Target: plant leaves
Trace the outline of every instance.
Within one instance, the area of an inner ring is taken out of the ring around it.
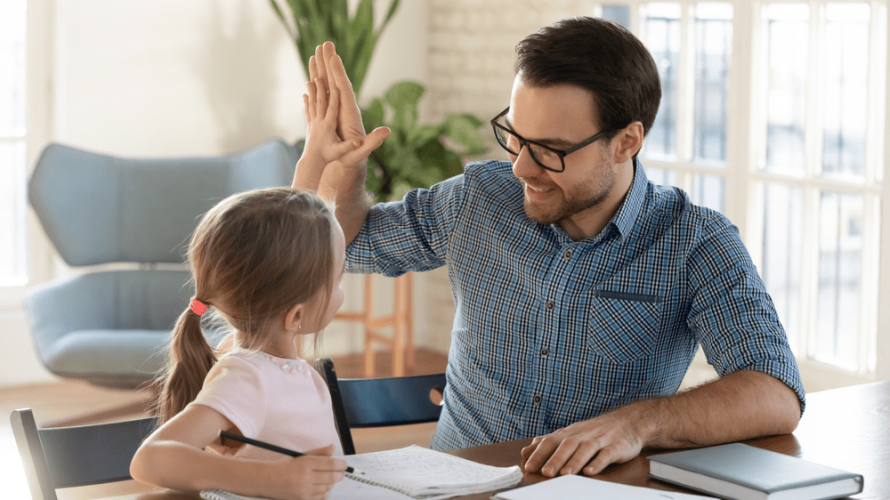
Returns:
[[[463,154],[468,155],[474,155],[484,153],[488,149],[484,141],[478,131],[484,122],[473,115],[467,114],[452,113],[447,115],[443,123],[443,134],[450,140],[464,148]]]
[[[374,9],[372,0],[361,0],[354,16],[349,26],[349,37],[351,41],[350,54],[350,66],[346,69],[352,83],[355,93],[359,96],[377,39],[374,36]]]
[[[296,34],[293,30],[290,25],[285,18],[283,13],[278,5],[276,0],[269,0],[277,16],[284,26],[285,29],[291,39],[295,39]]]
[[[418,110],[420,101],[425,92],[424,86],[416,82],[405,81],[393,84],[381,98],[376,98],[360,111],[366,131],[388,124],[393,134],[368,158],[367,189],[374,193],[378,202],[402,197],[408,189],[417,186],[425,187],[463,172],[463,155],[478,154],[487,150],[478,130],[485,122],[470,114],[450,114],[439,124],[418,125]],[[393,19],[401,0],[391,0],[387,13],[380,28],[374,29],[374,0],[359,0],[354,17],[349,15],[349,0],[270,0],[270,4],[294,41],[308,77],[308,60],[315,52],[316,46],[328,40],[334,40],[355,92],[358,96],[382,30]],[[452,149],[452,144],[459,146],[459,150]],[[286,12],[285,5],[289,6],[290,12]],[[290,18],[294,23],[291,29]]]
[[[361,109],[362,122],[367,132],[375,129],[385,124],[385,111],[382,99],[376,98],[365,107]]]
[[[419,83],[411,81],[402,81],[391,86],[384,96],[384,101],[393,109],[393,115],[390,123],[393,130],[401,130],[406,134],[417,125],[419,101],[425,92],[424,86]]]
[[[443,134],[443,127],[440,123],[439,125],[426,124],[415,128],[410,131],[408,141],[409,143],[421,146],[431,139],[436,138]]]
[[[400,0],[392,0],[388,12],[382,25],[379,31],[382,32],[383,28],[387,25],[392,18],[396,12],[398,8]]]

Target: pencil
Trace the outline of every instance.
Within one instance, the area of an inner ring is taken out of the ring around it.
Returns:
[[[248,444],[292,457],[297,457],[306,456],[306,454],[301,452],[282,447],[272,444],[239,435],[234,434],[220,429],[219,435],[223,444],[225,439],[229,439]],[[365,474],[349,466],[346,467],[345,472],[353,474]]]

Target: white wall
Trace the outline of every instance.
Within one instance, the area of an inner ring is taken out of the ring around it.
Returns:
[[[249,148],[275,136],[292,142],[306,133],[302,99],[306,79],[295,48],[266,0],[49,0],[54,31],[45,34],[54,44],[52,114],[55,122],[53,140],[86,149],[124,156],[216,155]],[[382,92],[393,82],[408,78],[426,83],[427,1],[403,1],[380,41],[362,91],[366,99]],[[37,361],[21,309],[0,314],[0,331],[4,332],[7,347],[0,351],[0,386],[53,380]],[[334,323],[328,328],[324,344],[326,355],[362,349],[361,331],[355,324]],[[361,307],[362,278],[348,276],[346,309]],[[426,316],[418,315],[415,329],[420,346],[429,343]],[[385,15],[386,0],[377,0],[378,19]],[[379,302],[386,309],[385,297],[392,297],[381,288]],[[416,290],[423,291],[425,277],[418,276]]]
[[[305,78],[296,50],[266,1],[246,0],[154,0],[148,3],[131,0],[57,0],[57,140],[121,155],[152,155],[215,154],[249,148],[274,135],[290,141],[303,136],[305,128],[301,97],[305,90]],[[426,10],[424,2],[404,2],[382,38],[368,75],[365,94],[381,91],[396,80],[410,78],[425,81],[425,29]]]

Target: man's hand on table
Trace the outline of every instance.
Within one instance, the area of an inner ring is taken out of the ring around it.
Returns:
[[[622,463],[633,459],[641,452],[644,442],[641,431],[634,423],[634,419],[624,411],[628,407],[588,420],[576,423],[547,435],[535,437],[531,444],[520,450],[525,470],[548,477],[576,474],[580,471],[585,475],[596,475],[611,463]]]

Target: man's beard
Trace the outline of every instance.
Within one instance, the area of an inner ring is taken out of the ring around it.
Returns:
[[[608,196],[614,186],[615,180],[614,170],[608,169],[603,172],[604,176],[597,185],[598,191],[583,199],[564,200],[560,206],[550,206],[544,207],[538,204],[530,202],[526,197],[524,200],[524,209],[527,215],[541,225],[549,225],[555,223],[598,205]],[[553,189],[559,189],[565,199],[565,191],[555,185]]]

